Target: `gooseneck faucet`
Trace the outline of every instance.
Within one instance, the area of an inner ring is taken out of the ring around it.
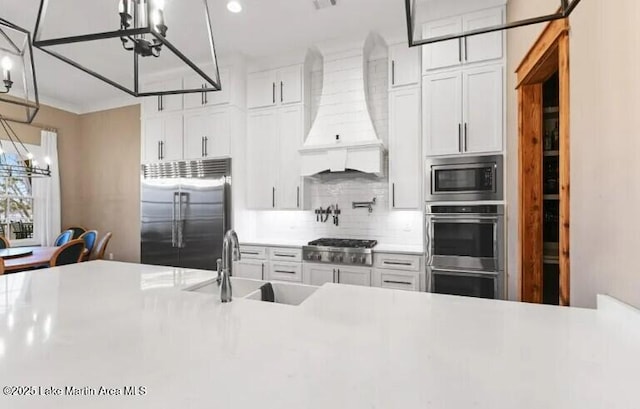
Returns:
[[[232,301],[232,288],[230,278],[233,274],[233,262],[241,259],[238,237],[234,230],[230,230],[224,235],[222,254],[222,259],[218,259],[218,283],[221,287],[220,291],[221,301],[224,303]]]

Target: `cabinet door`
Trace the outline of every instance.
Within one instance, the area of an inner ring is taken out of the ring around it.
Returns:
[[[277,262],[271,261],[269,265],[269,280],[284,281],[298,282],[302,282],[302,263],[297,263]]]
[[[143,97],[143,115],[146,116],[154,115],[160,112],[161,108],[160,101],[161,96],[152,96],[148,97]]]
[[[389,53],[389,69],[390,77],[389,79],[390,89],[411,85],[419,84],[421,75],[420,58],[420,47],[409,48],[407,44],[399,44],[391,47]]]
[[[278,166],[276,162],[278,157],[277,110],[273,109],[264,111],[250,112],[248,116],[247,155],[247,201],[250,209],[274,209],[276,205],[275,195]]]
[[[175,95],[165,95],[161,97],[161,112],[170,112],[179,111],[183,109],[183,94],[177,94]],[[179,90],[183,89],[183,85],[182,78],[178,78],[176,79],[164,81],[161,85],[163,90]]]
[[[456,39],[425,45],[422,47],[423,51],[423,70],[427,71],[442,68],[456,66],[461,64],[462,60],[461,40]],[[459,17],[454,17],[426,23],[423,27],[423,38],[430,38],[461,33],[462,27],[462,19]]]
[[[303,266],[303,280],[304,284],[317,286],[321,286],[326,283],[333,283],[336,276],[336,272],[337,267],[332,265],[312,264],[308,264],[304,263]]]
[[[279,94],[279,101],[282,105],[302,102],[302,66],[300,65],[284,68],[279,70],[278,75],[279,76],[278,81],[279,90],[277,90],[277,94]]]
[[[421,179],[422,175],[421,156],[421,97],[419,88],[391,91],[389,101],[390,111],[389,160],[389,174],[391,197],[391,209],[421,209]]]
[[[152,118],[144,119],[143,153],[143,162],[149,163],[152,162],[157,162],[161,160],[161,143],[163,140],[163,118],[159,117]]]
[[[339,266],[337,273],[337,279],[339,283],[344,284],[364,286],[371,286],[371,269],[365,268],[352,267],[344,266]]]
[[[184,157],[189,160],[200,159],[205,157],[205,118],[204,114],[191,114],[184,117]]]
[[[230,148],[231,140],[231,115],[229,111],[225,110],[219,110],[215,111],[212,111],[205,116],[204,131],[204,149],[205,157],[215,157],[228,156],[232,153]]]
[[[462,152],[462,81],[460,72],[454,72],[425,77],[423,84],[423,94],[424,128],[426,144],[426,154],[431,156],[438,155],[456,154]]]
[[[164,127],[164,138],[163,155],[162,159],[168,161],[178,161],[183,159],[183,119],[182,114],[175,114],[163,117]]]
[[[236,277],[259,280],[264,280],[265,278],[266,267],[264,262],[258,261],[241,261],[239,262],[234,262],[234,266],[233,275]]]
[[[300,105],[295,106],[285,107],[278,109],[278,132],[279,136],[278,145],[278,160],[277,165],[279,170],[278,175],[277,193],[276,204],[278,209],[299,209],[301,206],[301,183],[302,181],[299,149],[302,143],[304,135],[304,107]]]
[[[503,101],[503,67],[501,66],[485,67],[465,71],[463,75],[464,81],[464,116],[465,120],[464,141],[464,151],[472,153],[497,152],[502,150],[503,140],[503,118],[504,114]]]
[[[247,81],[247,104],[248,108],[256,108],[274,106],[276,105],[276,93],[277,73],[276,69],[271,71],[267,71],[249,74]]]
[[[464,39],[464,59],[466,63],[470,63],[503,58],[503,31],[497,31],[480,35],[468,37]],[[463,28],[465,32],[499,25],[503,23],[503,10],[501,9],[492,9],[480,11],[463,16]]]

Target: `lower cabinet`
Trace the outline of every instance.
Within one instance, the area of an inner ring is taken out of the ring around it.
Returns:
[[[302,263],[297,263],[277,262],[271,261],[269,265],[269,270],[268,279],[271,280],[283,281],[302,282]]]
[[[234,262],[234,269],[233,273],[235,277],[260,280],[265,280],[266,278],[268,264],[266,261],[258,260],[243,260],[238,262]]]
[[[383,288],[407,290],[412,291],[420,291],[420,283],[419,274],[416,272],[412,272],[397,270],[375,269],[373,273],[373,286]]]
[[[358,267],[353,267],[341,265],[315,264],[306,263],[303,266],[303,283],[310,285],[320,286],[326,283],[336,283],[365,286],[371,286],[371,275],[372,271],[370,268]]]

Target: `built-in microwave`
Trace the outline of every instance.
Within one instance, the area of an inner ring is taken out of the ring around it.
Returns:
[[[425,191],[427,192],[426,200],[430,202],[455,201],[503,201],[503,158],[500,154],[490,156],[470,156],[450,158],[433,158],[428,161],[426,170],[427,174],[425,180],[427,184]]]

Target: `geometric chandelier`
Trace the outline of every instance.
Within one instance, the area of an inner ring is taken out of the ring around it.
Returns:
[[[26,30],[0,17],[0,109],[5,119],[15,122],[24,123],[31,123],[39,110],[39,99],[30,33]]]
[[[41,0],[35,28],[33,45],[48,54],[134,97],[139,97],[219,91],[221,86],[213,37],[211,17],[207,0]],[[163,74],[180,77],[186,72],[199,79],[199,85],[184,89],[174,81],[159,81],[155,79]]]
[[[456,8],[469,9],[461,0],[405,0],[405,8],[408,37],[408,43],[410,47],[418,46],[446,41],[461,39],[478,35],[557,20],[569,17],[572,12],[581,0],[556,0],[556,4],[546,9],[544,13],[527,15],[517,20],[511,20],[499,21],[485,22],[476,25],[475,21],[458,22],[449,18],[449,24],[444,23],[440,26],[427,29],[426,23],[442,19],[451,15],[451,10]],[[484,7],[473,0],[466,3],[475,7],[480,10]],[[540,0],[529,0],[535,2]],[[466,48],[466,39],[464,44]]]
[[[47,177],[51,177],[50,163],[50,159],[45,156],[42,166],[39,162],[23,143],[14,130],[9,122],[0,114],[0,134],[4,133],[5,137],[0,137],[0,178],[24,178]],[[13,148],[9,151],[15,153],[12,155],[8,154],[3,145],[2,140]]]

